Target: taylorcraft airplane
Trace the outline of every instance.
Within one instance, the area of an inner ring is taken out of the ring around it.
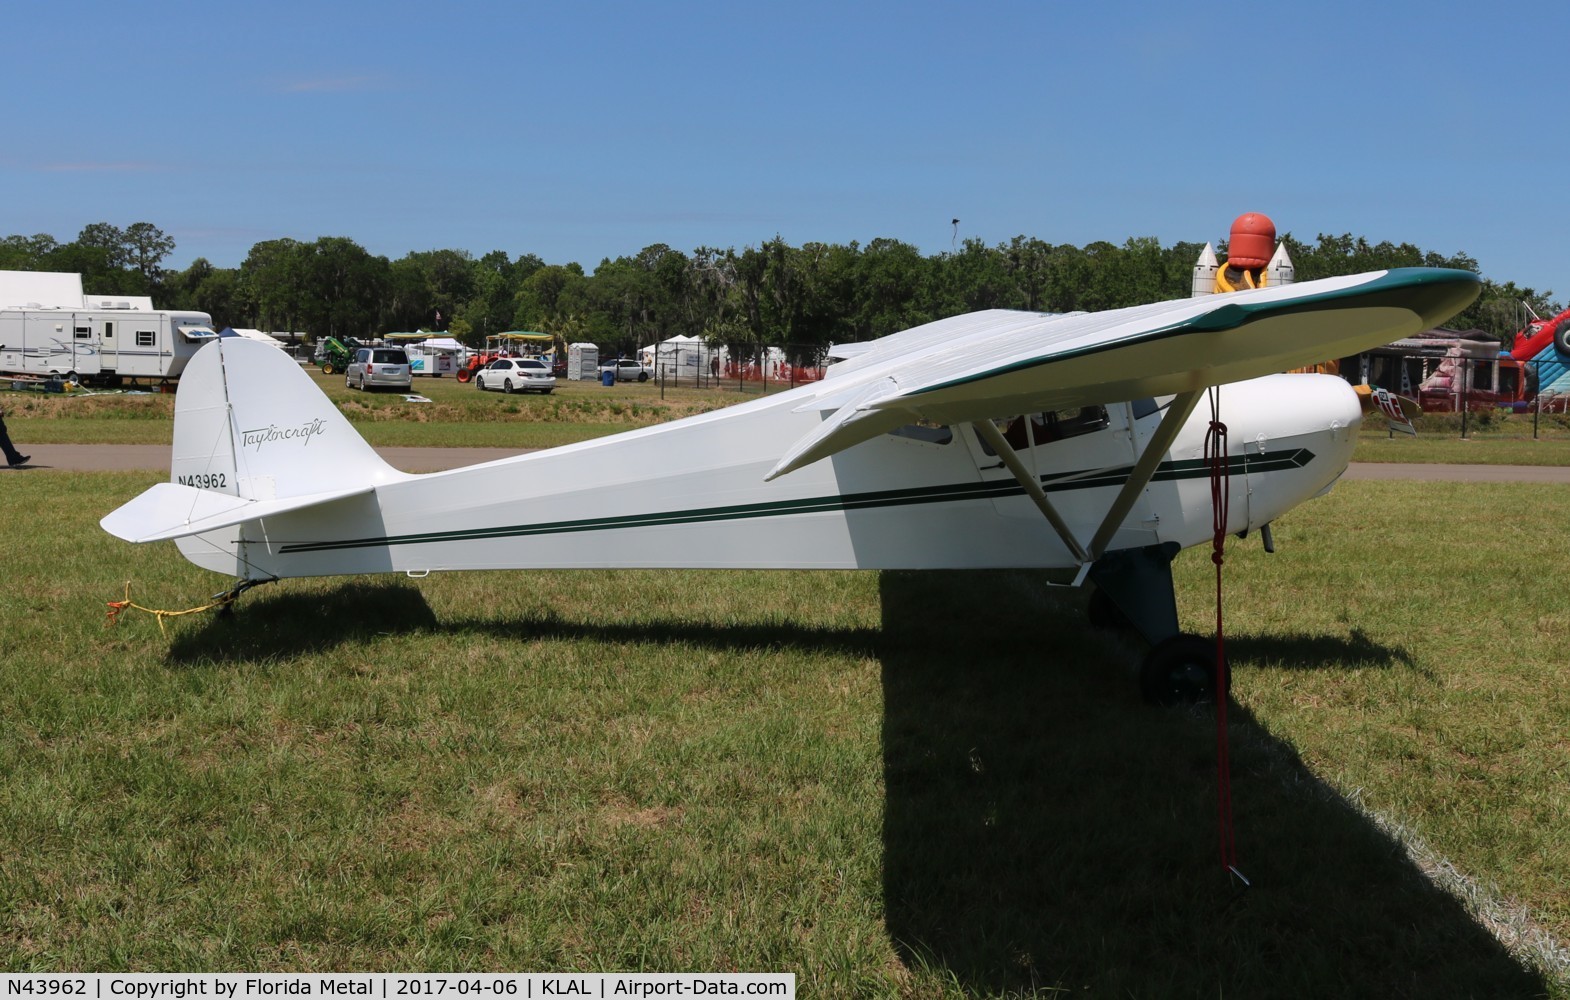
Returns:
[[[1169,564],[1177,550],[1213,540],[1213,493],[1203,450],[1211,415],[1196,408],[1208,388],[1225,384],[1227,533],[1255,530],[1334,485],[1350,459],[1362,413],[1352,387],[1335,376],[1268,374],[1396,340],[1446,320],[1477,297],[1480,282],[1468,271],[1400,269],[1095,313],[1058,315],[992,310],[952,317],[846,349],[820,382],[673,423],[445,472],[409,475],[386,465],[294,361],[267,345],[234,338],[206,345],[189,363],[177,392],[171,477],[101,519],[105,531],[134,543],[173,539],[191,563],[238,579],[232,594],[280,578],[366,573],[555,568],[954,569],[1024,567],[1073,571],[1074,583],[1093,582],[1092,610],[1117,610],[1153,645],[1140,674],[1145,696],[1158,701],[1214,695],[1215,640],[1180,634]]]

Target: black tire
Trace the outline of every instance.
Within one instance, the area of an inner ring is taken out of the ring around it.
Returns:
[[[1216,698],[1216,645],[1214,640],[1184,633],[1172,636],[1155,645],[1147,655],[1140,669],[1140,688],[1144,700],[1151,704],[1164,706],[1213,702]],[[1230,665],[1223,663],[1221,696],[1226,696],[1230,688]]]
[[[640,383],[647,381],[649,377],[647,372],[640,372],[637,379]]]
[[[503,387],[503,392],[507,394],[513,393],[514,389],[512,380],[508,378],[504,380]]]
[[[1570,319],[1561,322],[1552,339],[1554,347],[1561,358],[1570,358]]]
[[[346,374],[345,381],[345,385],[346,389],[350,389],[354,388],[353,384],[349,377]]]

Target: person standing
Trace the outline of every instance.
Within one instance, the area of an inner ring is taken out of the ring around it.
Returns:
[[[0,406],[0,451],[3,451],[7,463],[14,468],[23,466],[30,461],[30,456],[21,454],[14,446],[10,439],[9,435],[4,423],[4,409]]]

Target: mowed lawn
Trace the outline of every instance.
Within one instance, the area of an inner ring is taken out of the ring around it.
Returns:
[[[1570,806],[1566,797],[1570,591],[1562,585],[1570,495],[1563,487],[1349,482],[1277,522],[1275,556],[1234,538],[1225,568],[1226,619],[1234,678],[1230,733],[1237,846],[1253,888],[1241,893],[1217,860],[1215,723],[1208,709],[1150,709],[1135,694],[1136,641],[1083,626],[1083,593],[1047,587],[1034,573],[533,572],[291,581],[250,591],[235,614],[157,620],[133,609],[104,629],[107,601],[174,609],[199,604],[227,582],[185,564],[171,544],[132,547],[101,533],[96,520],[159,476],[38,472],[0,476],[7,548],[0,594],[0,830],[0,966],[9,969],[286,969],[763,970],[796,972],[803,996],[1535,996],[1570,996],[1542,933],[1570,939]],[[1180,608],[1194,631],[1213,627],[1214,575],[1208,552],[1188,551],[1178,561]],[[1481,924],[1478,913],[1506,924],[1514,954]],[[1467,903],[1439,889],[1429,873],[1467,888]]]

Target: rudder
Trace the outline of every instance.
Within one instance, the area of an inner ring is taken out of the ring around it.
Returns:
[[[368,444],[300,366],[278,348],[242,338],[225,338],[203,347],[187,366],[176,397],[171,482],[262,501],[373,486],[408,478],[390,466]]]

